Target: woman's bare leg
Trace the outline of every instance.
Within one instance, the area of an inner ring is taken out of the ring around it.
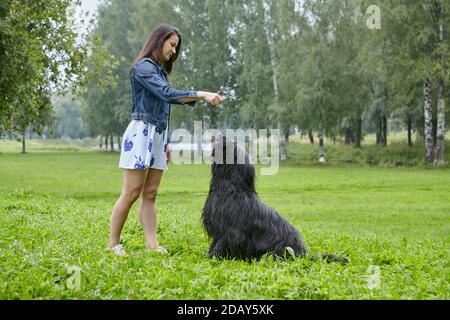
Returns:
[[[120,243],[120,236],[130,209],[133,204],[140,195],[146,176],[147,170],[128,169],[124,169],[122,192],[113,209],[110,224],[110,238],[109,249]]]
[[[163,174],[164,170],[149,169],[146,177],[144,185],[142,189],[141,196],[140,217],[140,221],[143,228],[146,242],[146,247],[149,249],[154,249],[158,246],[157,235],[157,224],[156,203],[156,199],[159,187]]]

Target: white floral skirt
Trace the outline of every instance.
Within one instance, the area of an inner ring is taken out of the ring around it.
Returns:
[[[167,170],[166,147],[167,149],[167,130],[159,128],[147,122],[140,120],[132,120],[129,124],[123,136],[120,156],[119,167],[125,169],[146,169],[151,168],[161,170]]]

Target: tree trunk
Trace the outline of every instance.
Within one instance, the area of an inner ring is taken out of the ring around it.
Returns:
[[[108,146],[108,135],[105,135],[105,149],[107,152]]]
[[[100,150],[102,150],[103,144],[102,145],[103,141],[103,136],[100,136],[100,145],[99,143]]]
[[[324,163],[326,162],[324,156],[325,156],[324,143],[322,130],[319,134],[319,161],[320,163]]]
[[[412,118],[408,110],[407,120],[407,124],[408,140],[408,146],[412,146]]]
[[[279,157],[280,155],[280,160],[283,161],[287,159],[286,145],[286,141],[284,135],[281,135],[280,138],[280,152]]]
[[[283,161],[287,159],[287,153],[286,146],[288,139],[289,135],[289,131],[284,129],[280,136],[280,156],[280,160]]]
[[[349,128],[344,128],[344,136],[345,138],[344,143],[345,145],[349,145],[351,144],[350,139],[349,132]]]
[[[114,150],[114,143],[113,134],[111,134],[110,143],[110,151],[113,152]]]
[[[120,152],[122,148],[121,137],[119,134],[117,138],[118,140],[118,144],[119,152]]]
[[[25,140],[26,132],[25,129],[22,133],[22,153],[26,153],[26,147]]]
[[[309,130],[308,132],[308,136],[309,138],[310,144],[314,144],[314,137],[312,131],[313,130]]]
[[[344,127],[345,142],[346,145],[350,145],[352,143],[351,130],[349,127],[346,127],[345,129]]]
[[[440,166],[445,164],[444,154],[445,138],[445,112],[444,89],[444,82],[441,78],[438,85],[439,86],[438,91],[438,95],[437,100],[438,98],[437,111],[437,119],[436,140],[434,156],[434,166]]]
[[[388,117],[384,116],[382,118],[382,138],[381,145],[385,147],[386,145],[387,147],[387,118]]]
[[[288,129],[284,131],[284,139],[286,143],[289,143],[289,131]]]
[[[436,138],[435,150],[434,155],[434,166],[441,166],[445,164],[444,152],[445,142],[445,85],[444,81],[445,75],[445,60],[444,51],[442,51],[440,58],[441,75],[438,82],[437,111]],[[443,26],[440,22],[439,29],[439,41],[442,45],[444,42],[444,33]],[[443,12],[443,4],[441,0],[439,3],[439,16],[442,20]]]
[[[376,122],[376,129],[377,127],[376,136],[376,145],[378,146],[382,145],[382,134],[383,130],[382,119],[383,118],[379,117]]]
[[[376,133],[376,143],[377,147],[379,145],[381,145],[381,133],[382,132],[378,131]]]
[[[269,48],[269,53],[272,71],[273,76],[272,78],[273,84],[273,88],[275,100],[275,105],[278,106],[279,99],[279,88],[278,81],[277,64],[275,52],[276,48],[274,43],[273,36],[270,30],[270,23],[272,15],[271,16],[270,8],[271,2],[267,0],[263,0],[264,14],[264,30],[267,40]],[[287,140],[283,135],[284,131],[282,127],[285,125],[281,123],[281,111],[279,111],[277,116],[278,118],[277,124],[278,128],[282,134],[280,138],[280,160],[287,160],[286,144]],[[282,110],[278,107],[277,110]]]
[[[423,87],[424,103],[424,126],[425,148],[425,161],[428,163],[433,163],[433,149],[434,145],[433,136],[432,110],[431,86],[431,78],[429,78],[424,81]]]
[[[362,130],[362,120],[361,116],[358,116],[356,124],[355,141],[355,147],[357,148],[361,148]]]

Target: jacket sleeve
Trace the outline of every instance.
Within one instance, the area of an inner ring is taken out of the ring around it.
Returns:
[[[156,67],[152,63],[145,61],[137,64],[135,68],[135,77],[137,81],[153,94],[159,98],[171,104],[175,104],[186,105],[190,107],[194,107],[197,101],[189,102],[185,103],[177,100],[181,98],[192,97],[197,97],[197,92],[189,90],[178,90],[173,88],[169,85],[165,79],[159,75]]]

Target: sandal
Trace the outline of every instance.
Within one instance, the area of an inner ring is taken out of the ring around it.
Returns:
[[[147,248],[148,251],[153,252],[157,252],[162,254],[166,254],[168,253],[167,249],[162,246],[160,246],[158,245],[155,249],[151,249]]]
[[[126,251],[123,248],[121,244],[118,244],[113,247],[111,248],[108,247],[108,250],[112,251],[118,256],[122,256],[126,255]]]
[[[167,254],[168,253],[167,249],[162,246],[157,246],[157,249],[156,247],[155,251],[163,254]]]

